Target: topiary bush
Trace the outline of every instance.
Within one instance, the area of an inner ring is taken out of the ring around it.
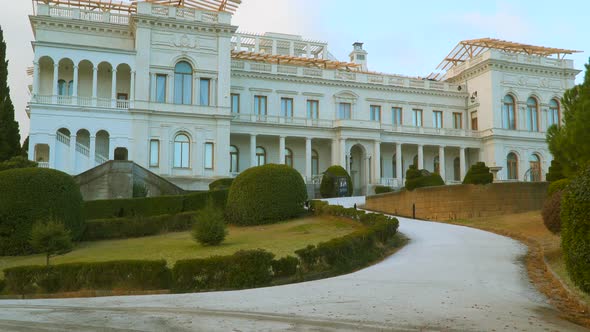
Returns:
[[[327,198],[338,197],[339,191],[335,182],[334,177],[346,177],[348,190],[347,195],[348,197],[352,196],[353,190],[353,185],[352,180],[350,176],[346,170],[342,166],[335,165],[328,168],[324,173],[321,181],[320,188],[320,193],[323,198]]]
[[[3,162],[0,162],[0,171],[4,171],[6,170],[20,168],[28,168],[37,167],[39,163],[32,161],[28,160],[26,157],[22,156],[17,156]]]
[[[301,175],[292,167],[285,165],[268,164],[267,165],[250,168],[240,174],[234,181],[229,191],[225,215],[228,222],[239,225],[255,225],[272,223],[299,216],[304,212],[304,204],[307,199],[307,193],[305,184]]]
[[[211,204],[210,205],[196,213],[194,225],[193,224],[192,236],[196,241],[205,246],[212,246],[219,245],[225,238],[228,232],[224,219],[222,211],[217,209]]]
[[[213,191],[220,190],[225,190],[229,189],[234,179],[232,178],[223,178],[214,181],[209,184],[209,190]]]
[[[405,188],[410,191],[414,190],[414,189],[423,187],[440,186],[445,184],[440,175],[436,173],[431,173],[425,170],[418,170],[416,166],[410,164],[410,166],[406,173],[406,177]]]
[[[81,209],[82,199],[78,185],[70,175],[53,169],[37,168],[21,168],[0,172],[0,255],[26,255],[34,252],[29,242],[32,226],[37,220],[46,220],[52,218],[63,223],[66,229],[70,231],[73,240],[78,240],[83,232],[84,222]]]
[[[562,199],[561,214],[561,230],[562,246],[567,270],[574,283],[585,292],[590,293],[590,188],[590,167],[586,167],[584,170],[580,171],[578,175],[572,179]]]
[[[375,189],[375,194],[379,194],[391,192],[394,190],[391,187],[387,186],[376,186]]]
[[[551,182],[548,188],[547,192],[548,196],[550,196],[559,191],[561,191],[566,190],[566,189],[570,182],[570,180],[566,178],[562,178],[564,179],[557,180],[553,182]]]
[[[564,174],[563,173],[563,169],[561,163],[559,163],[556,159],[552,160],[547,174],[546,175],[546,180],[549,182],[557,181],[566,178]]]
[[[544,203],[542,210],[542,215],[543,221],[547,229],[551,232],[555,234],[559,233],[561,229],[561,216],[560,218],[561,207],[562,191],[557,191],[547,198]]]
[[[471,166],[466,175],[463,181],[463,184],[470,184],[483,185],[488,184],[493,182],[493,174],[489,172],[489,167],[486,166],[484,162],[478,162]]]
[[[298,258],[291,256],[287,256],[281,258],[277,260],[272,260],[272,267],[273,273],[275,278],[289,277],[295,275],[300,262]]]

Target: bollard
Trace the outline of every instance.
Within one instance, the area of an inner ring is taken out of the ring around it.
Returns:
[[[413,211],[412,215],[413,217],[411,218],[416,219],[416,210],[415,203],[413,203],[413,208],[412,206]]]

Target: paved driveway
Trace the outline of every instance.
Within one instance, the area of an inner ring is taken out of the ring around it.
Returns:
[[[0,331],[58,330],[87,331],[284,331],[351,331],[355,330],[436,331],[589,331],[559,318],[557,313],[528,281],[522,262],[526,247],[508,238],[469,228],[400,218],[401,224],[400,231],[411,238],[411,242],[396,254],[376,265],[352,274],[316,281],[282,286],[239,291],[192,294],[55,300],[0,301]],[[345,204],[354,204],[353,199]]]

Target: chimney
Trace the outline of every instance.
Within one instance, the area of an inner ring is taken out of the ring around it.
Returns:
[[[363,43],[361,42],[357,42],[353,43],[353,50],[350,54],[350,62],[361,65],[361,70],[364,71],[368,71],[367,64],[367,55],[368,53],[364,50],[363,49]]]

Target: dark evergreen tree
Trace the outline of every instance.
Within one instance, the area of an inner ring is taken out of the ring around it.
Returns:
[[[14,111],[14,107],[10,98],[10,91],[8,85],[8,62],[6,59],[6,44],[3,37],[3,32],[0,26],[0,162],[4,161],[21,154],[19,127],[19,123],[15,121]]]

